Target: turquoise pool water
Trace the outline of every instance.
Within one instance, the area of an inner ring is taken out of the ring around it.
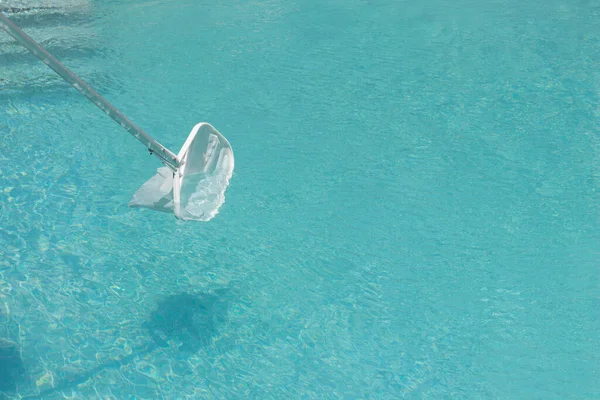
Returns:
[[[3,44],[0,62],[0,336],[19,344],[26,373],[7,398],[168,399],[587,399],[600,398],[599,278],[600,90],[600,2],[596,1],[346,1],[102,1],[65,14],[42,13],[12,17],[127,115],[172,150],[178,150],[195,123],[208,120],[232,142],[237,165],[220,214],[208,223],[183,223],[166,214],[126,207],[131,195],[160,166],[135,139],[15,45]]]

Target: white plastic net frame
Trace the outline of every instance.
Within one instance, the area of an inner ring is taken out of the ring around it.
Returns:
[[[165,212],[173,212],[177,218],[184,220],[208,221],[214,217],[225,200],[225,193],[234,170],[234,160],[233,151],[228,140],[211,125],[203,122],[195,125],[179,153],[178,158],[181,162],[179,168],[174,173],[167,167],[163,167],[135,193],[129,205],[131,207],[143,207]]]

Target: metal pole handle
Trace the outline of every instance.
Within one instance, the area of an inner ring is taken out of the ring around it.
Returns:
[[[82,94],[119,124],[147,147],[149,151],[160,159],[174,171],[179,167],[180,162],[176,155],[156,141],[149,135],[131,121],[122,113],[112,105],[92,88],[77,76],[52,55],[36,42],[5,16],[0,11],[0,27],[3,29],[39,59],[53,70]]]

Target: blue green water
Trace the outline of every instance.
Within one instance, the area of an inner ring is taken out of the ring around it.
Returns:
[[[83,13],[13,18],[27,30],[43,27],[38,39],[122,111],[170,149],[177,151],[196,122],[209,121],[231,141],[237,165],[219,215],[208,223],[182,222],[167,214],[126,207],[133,193],[160,165],[136,140],[16,45],[1,48],[0,81],[0,336],[19,344],[26,373],[8,398],[165,399],[587,399],[600,398],[600,209],[600,1],[358,1],[112,1],[94,1]]]

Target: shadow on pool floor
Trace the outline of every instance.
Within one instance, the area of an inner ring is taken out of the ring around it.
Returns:
[[[161,347],[169,346],[168,342],[172,340],[182,345],[178,348],[182,355],[192,355],[204,346],[208,345],[217,332],[217,327],[227,319],[226,295],[227,290],[218,290],[216,294],[194,293],[184,293],[169,296],[158,302],[157,306],[143,326],[149,333],[150,340],[145,347],[127,356],[101,364],[83,373],[69,376],[56,386],[35,395],[20,397],[24,399],[39,399],[54,393],[71,389],[85,382],[103,370],[111,368],[118,369],[147,354]],[[8,386],[4,391],[9,392],[14,390],[14,386]]]

